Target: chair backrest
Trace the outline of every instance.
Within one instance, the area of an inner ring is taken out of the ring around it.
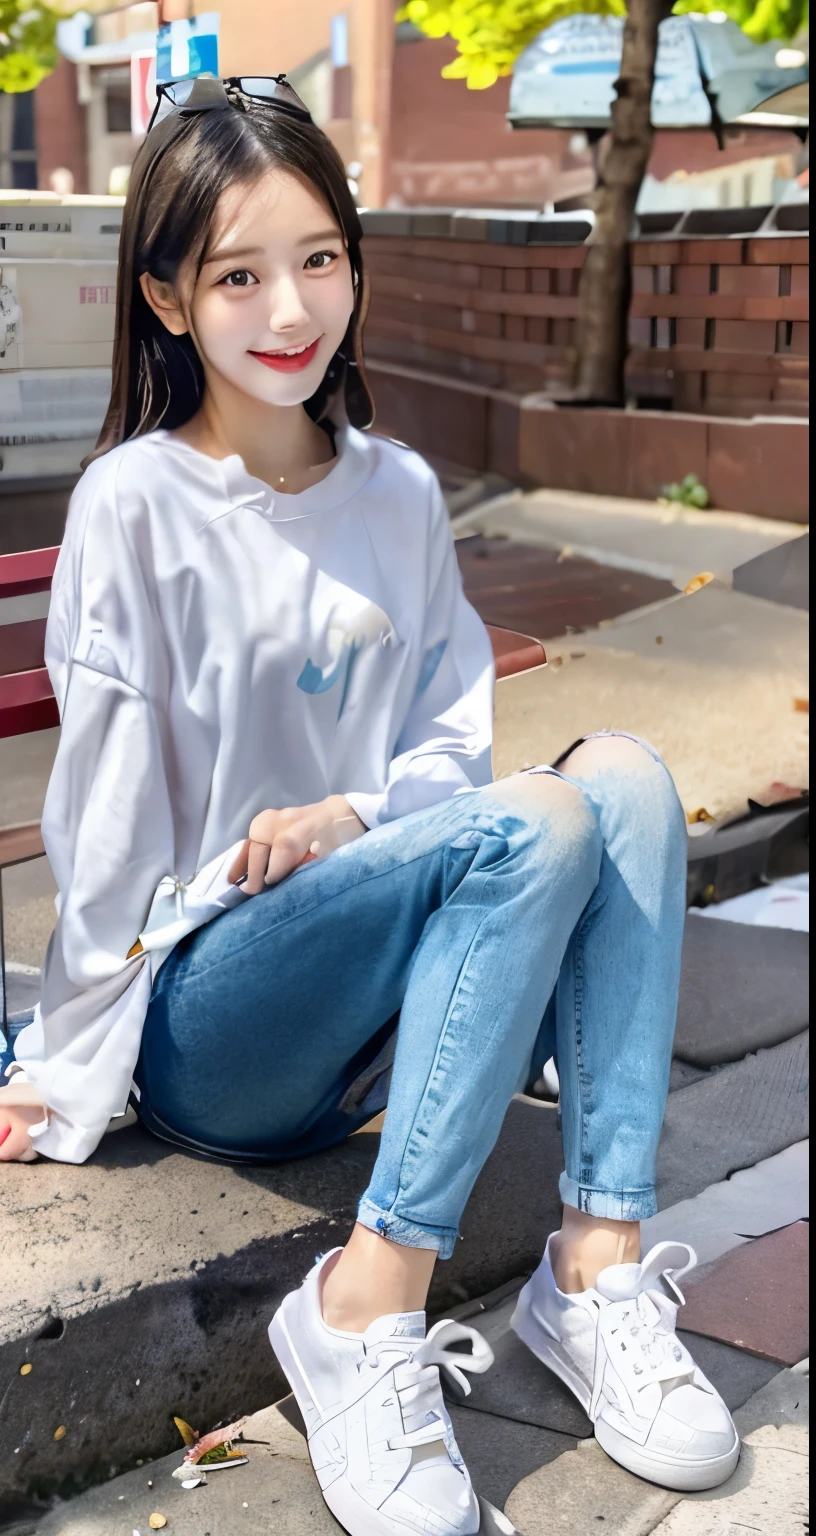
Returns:
[[[43,652],[48,600],[41,595],[49,593],[59,546],[51,548],[0,556],[0,738],[29,733],[59,725],[59,713],[44,661]]]

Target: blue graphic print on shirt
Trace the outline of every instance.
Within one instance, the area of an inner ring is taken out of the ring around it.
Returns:
[[[417,695],[422,694],[430,685],[435,675],[447,647],[447,640],[442,640],[430,648],[423,656],[417,686]]]

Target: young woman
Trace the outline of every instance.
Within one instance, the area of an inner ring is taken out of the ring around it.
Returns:
[[[675,1336],[677,1276],[694,1261],[684,1245],[662,1245],[640,1264],[639,1221],[654,1212],[655,1155],[667,1092],[684,915],[685,823],[670,777],[652,750],[626,736],[587,738],[550,766],[491,783],[492,658],[484,629],[463,596],[441,491],[427,464],[404,447],[375,437],[360,345],[364,295],[359,222],[337,154],[282,79],[184,82],[168,90],[135,165],[122,233],[112,399],[96,454],[74,494],[53,588],[46,654],[63,722],[42,828],[61,897],[34,1023],[21,1034],[9,1084],[0,1091],[0,1158],[85,1160],[130,1095],[153,1133],[201,1153],[244,1162],[293,1157],[343,1141],[389,1098],[378,1158],[348,1245],[326,1256],[276,1313],[269,1335],[306,1418],[312,1457],[327,1503],[352,1536],[423,1532],[472,1536],[480,1514],[441,1396],[439,1367],[485,1370],[491,1354],[472,1331],[447,1322],[426,1333],[423,1308],[435,1259],[452,1253],[461,1213],[514,1093],[556,1048],[565,1146],[564,1221],[520,1299],[513,1325],[526,1343],[581,1399],[607,1452],[641,1475],[683,1490],[711,1486],[731,1473],[740,1447],[726,1407]],[[465,1337],[470,1354],[445,1348]]]

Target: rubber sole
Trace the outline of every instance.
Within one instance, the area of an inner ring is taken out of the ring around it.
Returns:
[[[321,1491],[324,1501],[332,1514],[349,1536],[415,1536],[411,1528],[402,1522],[396,1523],[380,1511],[373,1508],[355,1492],[342,1472],[335,1481]],[[315,1404],[293,1347],[280,1307],[267,1329],[271,1346],[289,1382],[308,1430],[319,1421],[319,1410]],[[307,1433],[307,1444],[313,1464],[311,1434]]]
[[[668,1460],[644,1447],[636,1444],[599,1418],[594,1425],[596,1439],[606,1454],[637,1476],[663,1487],[684,1493],[709,1490],[723,1484],[733,1473],[740,1458],[741,1444],[736,1434],[734,1445],[725,1455],[692,1463],[680,1463],[676,1460]]]
[[[736,1432],[733,1446],[721,1456],[691,1463],[669,1459],[632,1441],[599,1418],[593,1426],[596,1440],[607,1455],[635,1475],[673,1491],[688,1492],[702,1491],[719,1486],[733,1474],[739,1460],[741,1444]],[[532,1312],[530,1290],[528,1284],[521,1291],[511,1322],[514,1331],[541,1363],[562,1380],[588,1414],[591,1400],[591,1393],[585,1384],[558,1353],[556,1342],[550,1339]]]

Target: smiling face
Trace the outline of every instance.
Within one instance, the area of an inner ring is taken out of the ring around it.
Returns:
[[[270,170],[251,184],[234,184],[221,197],[199,276],[183,268],[176,290],[145,275],[140,281],[147,300],[174,335],[190,331],[207,374],[258,400],[275,406],[297,406],[314,394],[345,334],[353,308],[354,297],[351,270],[343,236],[326,204],[311,185],[282,170]]]

